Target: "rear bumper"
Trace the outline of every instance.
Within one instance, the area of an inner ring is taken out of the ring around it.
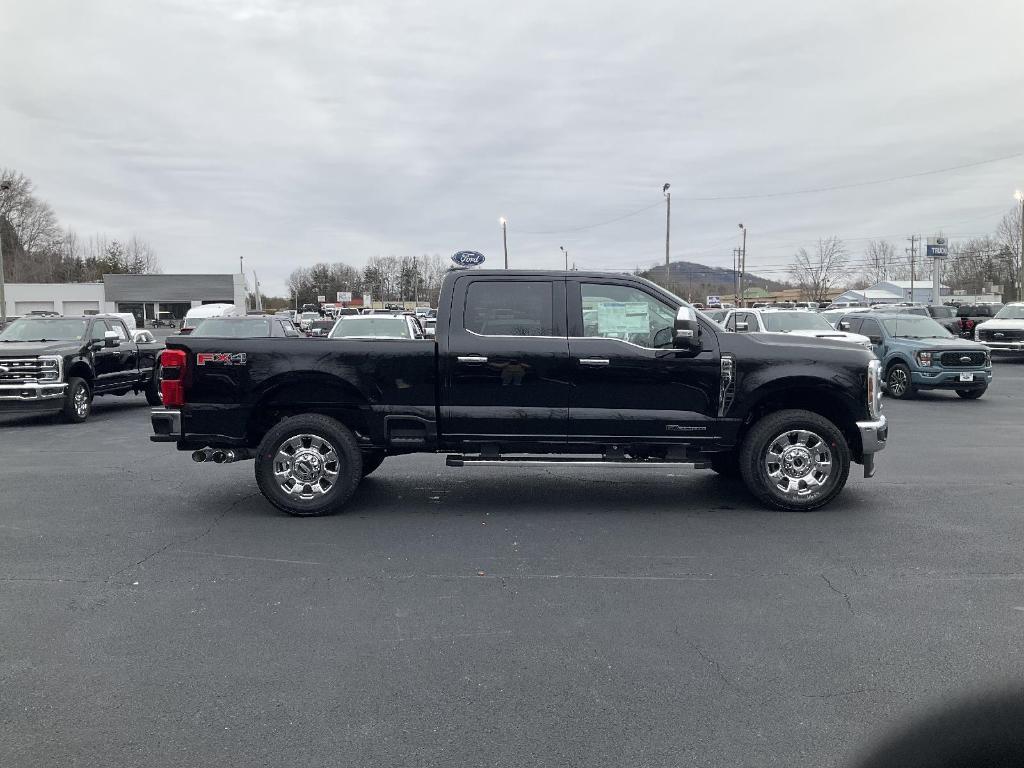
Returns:
[[[0,385],[0,412],[50,412],[59,411],[63,406],[67,387],[66,383],[43,384],[35,383],[17,384],[8,384]]]
[[[160,408],[151,410],[151,422],[154,433],[149,439],[154,442],[176,442],[181,439],[181,412],[177,410]]]
[[[913,386],[917,389],[967,389],[988,387],[992,378],[991,369],[977,369],[961,371],[942,369],[932,372],[912,371],[911,378]],[[965,381],[960,380],[961,374],[971,374],[971,381]]]

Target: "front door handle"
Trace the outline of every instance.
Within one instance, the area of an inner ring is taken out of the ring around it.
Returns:
[[[484,356],[458,356],[457,359],[459,363],[472,364],[483,364],[488,362],[488,358]]]
[[[582,358],[578,361],[580,365],[586,366],[597,367],[606,366],[610,364],[610,360],[605,358]]]

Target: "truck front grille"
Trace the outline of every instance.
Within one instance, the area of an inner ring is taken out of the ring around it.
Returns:
[[[983,327],[979,329],[979,340],[984,341],[994,341],[998,342],[1007,341],[1019,341],[1024,340],[1024,330],[988,330]]]
[[[961,352],[943,352],[940,358],[940,362],[943,367],[976,367],[984,365],[986,357],[985,351],[963,351]]]
[[[53,358],[0,358],[0,384],[13,384],[35,382],[55,382],[59,380],[59,362]]]

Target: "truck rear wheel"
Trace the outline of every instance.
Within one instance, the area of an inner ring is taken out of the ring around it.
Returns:
[[[847,483],[850,465],[850,452],[842,432],[829,420],[815,413],[802,410],[786,410],[767,415],[756,423],[747,435],[741,447],[739,465],[744,482],[750,492],[762,502],[779,509],[793,511],[807,511],[822,507],[834,498]]]
[[[160,406],[162,403],[162,396],[160,386],[160,369],[158,365],[153,370],[151,378],[147,384],[145,390],[146,400],[150,406]]]
[[[258,486],[265,497],[279,509],[295,516],[318,516],[338,511],[351,497],[363,476],[362,454],[353,433],[337,420],[317,414],[304,414],[285,419],[270,429],[260,443],[255,460],[255,473]]]

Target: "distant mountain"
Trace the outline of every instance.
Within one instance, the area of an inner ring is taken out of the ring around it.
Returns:
[[[665,266],[659,266],[640,273],[641,276],[666,287],[681,296],[697,301],[709,295],[731,296],[735,293],[736,277],[737,273],[729,269],[682,261],[670,262],[668,282],[665,278]],[[747,272],[744,272],[744,289],[756,287],[770,291],[779,291],[789,286],[784,283]]]

